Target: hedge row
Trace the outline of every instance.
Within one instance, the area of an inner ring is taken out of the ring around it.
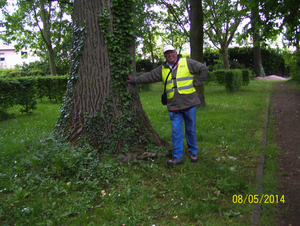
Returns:
[[[0,78],[0,120],[5,120],[8,116],[6,109],[14,105],[21,105],[22,107],[21,112],[29,113],[31,110],[36,109],[37,101],[36,103],[36,98],[40,98],[42,100],[45,96],[51,100],[62,101],[64,95],[66,91],[68,75],[64,76],[46,76],[28,77],[6,78]]]
[[[247,69],[236,69],[234,70],[219,70],[211,72],[208,73],[208,76],[206,80],[206,83],[212,82],[216,82],[222,85],[225,85],[226,90],[230,92],[234,92],[238,90],[242,85],[247,86],[250,82],[251,75],[251,71]]]
[[[67,87],[68,75],[64,75],[66,76],[41,76],[35,77],[36,81],[36,87],[37,91],[36,92],[36,96],[42,100],[42,98],[46,97],[51,100],[55,100],[57,102],[61,102],[66,91]]]

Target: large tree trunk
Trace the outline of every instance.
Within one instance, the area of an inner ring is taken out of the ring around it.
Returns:
[[[204,60],[203,55],[203,17],[202,0],[190,0],[190,11],[189,15],[191,23],[190,35],[191,57],[193,59],[203,63]],[[201,106],[205,106],[206,105],[205,101],[205,97],[204,84],[195,88],[199,96],[201,102]]]
[[[137,87],[133,85],[128,85],[127,81],[127,76],[132,68],[132,58],[134,58],[134,37],[129,29],[132,29],[130,9],[131,0],[121,1],[112,8],[112,0],[105,1],[91,0],[75,0],[74,5],[73,20],[74,26],[73,43],[70,74],[66,99],[61,111],[61,115],[56,125],[57,132],[62,136],[67,138],[73,145],[88,143],[102,151],[110,153],[131,152],[153,144],[160,145],[169,145],[163,141],[153,129],[142,107],[138,94]],[[99,23],[99,16],[101,16],[103,22]]]

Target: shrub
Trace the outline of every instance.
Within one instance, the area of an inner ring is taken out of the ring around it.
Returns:
[[[224,70],[218,70],[213,72],[215,79],[215,81],[221,85],[225,85],[225,77],[226,71]]]
[[[290,73],[293,81],[300,83],[300,50],[297,51],[296,51],[292,54],[286,54],[284,55],[285,61],[287,65],[290,70]]]
[[[143,59],[141,60],[136,62],[136,71],[139,72],[145,72],[143,73],[150,71],[154,68],[152,62],[148,59]]]
[[[31,110],[36,109],[37,102],[36,101],[36,97],[40,98],[47,97],[51,100],[54,99],[57,101],[62,101],[62,100],[67,88],[68,75],[63,76],[48,76],[28,77],[6,78],[0,78],[0,121],[6,120],[9,116],[6,112],[7,108],[17,104],[24,106],[22,107],[21,112],[29,113]]]
[[[233,69],[242,69],[247,68],[251,70],[253,70],[253,48],[251,47],[241,47],[243,48],[237,47],[233,47],[235,48],[229,48],[228,51],[230,64],[230,68]]]
[[[52,80],[53,87],[54,87],[53,91],[55,95],[54,100],[55,98],[56,102],[62,102],[62,101],[67,89],[68,75],[64,75],[66,76],[51,76]]]
[[[283,54],[276,49],[266,48],[261,48],[262,63],[265,71],[266,75],[273,75],[271,74],[283,75],[287,73],[286,66],[285,68]],[[231,69],[248,69],[253,70],[253,47],[235,47],[233,48],[229,48],[228,51],[230,66]],[[223,69],[223,61],[220,55],[219,50],[206,49],[204,53],[204,60],[206,64],[210,71],[219,69]]]
[[[214,73],[209,71],[207,75],[207,77],[205,81],[205,84],[209,84],[210,82],[214,82],[215,80]]]
[[[243,70],[242,71],[242,84],[245,86],[247,86],[250,82],[251,75],[251,71],[249,69],[245,69]]]
[[[7,108],[13,106],[14,102],[14,96],[15,92],[14,91],[14,87],[13,82],[7,82],[7,80],[8,79],[0,78],[0,122],[9,118],[9,114],[6,113]]]
[[[67,87],[68,75],[64,75],[66,76],[40,76],[36,77],[36,79],[37,97],[41,99],[41,101],[43,97],[47,97],[51,100],[53,100],[61,102],[66,91]]]
[[[20,70],[16,69],[1,69],[0,72],[2,78],[9,78],[20,77],[22,73]]]
[[[37,61],[33,62],[28,63],[30,64],[23,63],[23,65],[22,66],[18,66],[19,70],[23,71],[22,72],[22,76],[35,76],[42,75],[42,76],[51,74],[50,69],[50,67],[48,63],[46,62],[40,61]]]
[[[242,71],[238,69],[234,69],[236,70],[226,70],[225,73],[225,84],[226,90],[230,92],[234,92],[238,90],[241,87],[242,83]]]
[[[206,65],[209,69],[211,72],[214,68],[215,64],[217,64],[220,58],[220,55],[219,50],[207,49],[206,49],[203,54],[204,61],[206,64]]]
[[[245,70],[247,69],[242,70],[240,69],[237,69],[233,70],[219,70],[212,72],[209,73],[209,80],[213,80],[220,84],[221,85],[225,85],[227,91],[233,92],[237,91],[240,87],[242,85],[248,85],[250,81],[250,77],[251,73],[250,70]]]
[[[261,51],[262,62],[264,71],[266,75],[282,75],[282,74],[285,70],[284,60],[283,58],[283,54],[278,51],[279,50],[268,48],[262,48]]]
[[[16,88],[17,91],[16,96],[15,103],[20,105],[24,107],[20,110],[22,113],[25,112],[28,114],[31,110],[33,110],[37,108],[37,102],[35,99],[36,90],[35,85],[36,82],[34,78],[27,77],[17,78],[18,83],[15,83],[17,87]]]

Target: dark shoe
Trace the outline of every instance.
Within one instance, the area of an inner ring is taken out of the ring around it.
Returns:
[[[197,162],[198,158],[197,160],[197,155],[195,154],[191,154],[190,157],[190,161],[193,162]]]
[[[176,157],[174,157],[170,160],[168,160],[167,164],[172,165],[177,165],[182,164],[182,160]]]

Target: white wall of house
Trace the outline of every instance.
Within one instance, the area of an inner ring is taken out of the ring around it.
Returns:
[[[0,68],[6,69],[7,68],[15,68],[16,65],[23,65],[23,63],[28,63],[41,60],[40,59],[40,58],[32,55],[29,50],[24,50],[17,53],[14,48],[14,47],[7,45],[3,45],[0,45]]]

